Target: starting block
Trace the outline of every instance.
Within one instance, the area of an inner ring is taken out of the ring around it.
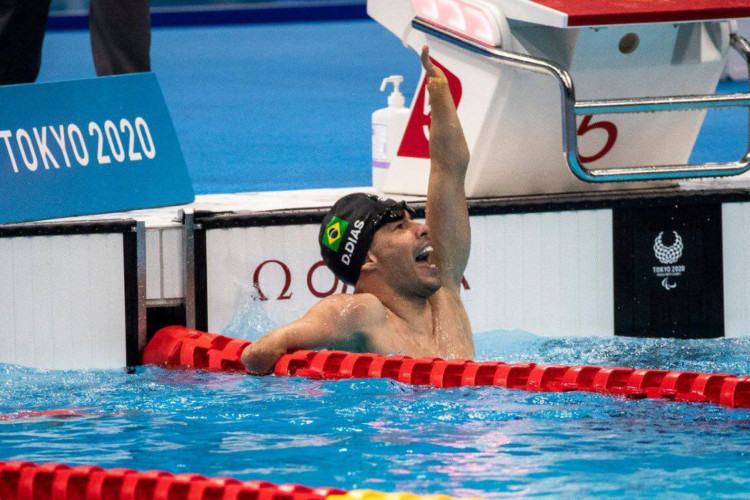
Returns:
[[[750,17],[750,0],[742,0],[728,4],[713,0],[690,2],[596,2],[577,0],[368,0],[368,13],[418,52],[424,44],[430,45],[434,63],[442,68],[447,76],[472,155],[466,182],[468,197],[513,196],[643,188],[676,187],[682,178],[742,176],[750,167],[750,152],[735,162],[687,165],[688,160],[707,108],[750,106],[750,93],[713,95],[731,49],[737,50],[747,62],[750,51],[749,42],[734,32],[734,19]],[[425,196],[429,171],[428,137],[430,117],[423,75],[411,106],[411,115],[383,186],[386,192]]]

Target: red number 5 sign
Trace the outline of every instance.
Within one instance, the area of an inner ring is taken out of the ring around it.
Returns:
[[[591,123],[593,115],[585,115],[584,118],[578,128],[577,135],[582,136],[591,131],[599,129],[606,133],[606,140],[603,147],[597,152],[588,156],[579,153],[579,159],[581,163],[589,163],[597,160],[605,156],[613,147],[617,139],[618,131],[614,123],[607,121],[602,121]]]
[[[401,142],[397,155],[402,157],[429,158],[429,128],[431,120],[429,101],[426,94],[426,76],[422,82]],[[448,81],[450,91],[457,109],[460,103],[462,95],[462,86],[458,77],[435,59],[431,58],[432,63],[443,71]]]

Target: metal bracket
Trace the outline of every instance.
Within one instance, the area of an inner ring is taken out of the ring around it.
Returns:
[[[136,235],[137,289],[137,322],[138,352],[142,352],[147,343],[147,305],[146,307],[147,295],[146,285],[147,279],[146,250],[146,229],[144,221],[137,221],[135,228]]]
[[[186,318],[186,327],[191,328],[196,328],[195,276],[195,214],[192,210],[181,211],[181,219],[183,223],[183,245],[184,265],[183,269],[185,301],[184,299]]]
[[[631,113],[727,107],[748,107],[750,113],[750,93],[657,97],[580,101],[576,101],[573,80],[569,72],[556,63],[551,61],[487,46],[426,22],[419,18],[414,18],[411,25],[419,31],[467,50],[490,58],[498,63],[514,68],[552,76],[558,83],[561,94],[562,132],[563,155],[572,173],[585,182],[646,181],[703,177],[724,177],[742,174],[750,170],[750,126],[748,132],[748,148],[737,162],[639,166],[605,169],[588,169],[579,160],[576,115],[615,113]],[[732,34],[730,40],[732,47],[744,57],[750,70],[750,43],[740,35]]]

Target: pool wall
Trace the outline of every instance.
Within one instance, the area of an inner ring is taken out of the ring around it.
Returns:
[[[4,227],[0,232],[0,283],[2,313],[0,362],[47,368],[93,368],[137,365],[149,334],[168,324],[180,324],[248,339],[299,316],[316,301],[332,293],[349,292],[323,265],[318,254],[317,226],[328,207],[343,194],[358,189],[340,189],[200,196],[191,207],[173,207],[46,223]],[[623,335],[641,337],[694,338],[741,337],[750,332],[750,296],[743,272],[750,255],[750,230],[744,222],[750,215],[750,195],[742,189],[627,192],[605,195],[470,200],[472,252],[461,290],[475,331],[517,329],[552,337]],[[407,197],[423,218],[424,199]],[[103,217],[121,217],[119,224],[105,221]]]
[[[519,329],[550,337],[625,335],[643,337],[704,338],[745,336],[748,330],[746,310],[750,304],[742,274],[737,271],[748,258],[744,220],[750,205],[738,202],[747,197],[740,192],[717,194],[680,192],[622,193],[616,196],[475,200],[469,201],[472,229],[472,252],[461,291],[475,331]],[[298,318],[319,299],[333,293],[351,292],[323,266],[316,243],[320,212],[220,215],[201,219],[196,237],[202,250],[196,254],[196,326],[203,330],[241,334],[243,316],[260,308],[264,325],[279,325]],[[662,254],[668,247],[676,252],[671,261]]]
[[[115,368],[135,365],[138,360],[139,338],[145,342],[145,266],[145,225],[132,220],[12,225],[0,226],[0,289],[4,298],[0,303],[0,361],[34,367],[59,369],[92,368]]]

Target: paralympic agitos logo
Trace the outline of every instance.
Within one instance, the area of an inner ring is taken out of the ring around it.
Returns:
[[[684,248],[683,240],[679,233],[673,231],[674,242],[670,245],[666,245],[663,241],[664,231],[658,233],[653,244],[654,257],[663,265],[659,266],[653,266],[653,272],[656,277],[663,278],[660,285],[668,291],[677,287],[677,282],[673,279],[679,277],[685,272],[685,265],[675,265],[682,256]]]

